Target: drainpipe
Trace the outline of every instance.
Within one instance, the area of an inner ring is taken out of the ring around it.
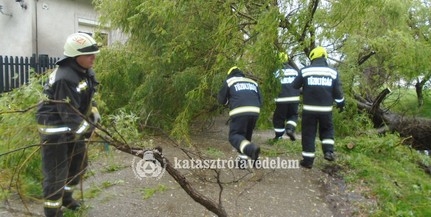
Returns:
[[[34,6],[35,10],[35,52],[36,58],[35,56],[35,61],[36,67],[39,63],[39,59],[38,36],[38,10],[37,12],[38,4],[37,6],[38,0],[35,0],[35,8]]]

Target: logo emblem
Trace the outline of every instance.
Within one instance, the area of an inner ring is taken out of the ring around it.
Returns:
[[[164,173],[165,171],[165,167],[166,163],[164,159],[163,160],[163,167],[160,162],[155,159],[153,151],[147,151],[149,150],[145,151],[142,159],[136,160],[138,158],[134,158],[133,162],[132,163],[132,168],[134,173],[137,178],[141,180],[145,178],[153,178],[160,179]]]

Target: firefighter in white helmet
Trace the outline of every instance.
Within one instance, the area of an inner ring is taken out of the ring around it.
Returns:
[[[334,130],[332,116],[333,104],[342,111],[345,104],[338,72],[334,69],[328,66],[327,60],[328,56],[325,48],[319,46],[315,48],[310,52],[309,57],[311,61],[311,65],[302,68],[298,76],[293,82],[293,86],[298,89],[302,87],[303,100],[302,105],[302,120],[301,124],[302,128],[301,134],[302,146],[302,154],[303,160],[300,161],[300,166],[311,169],[312,168],[315,156],[315,138],[318,130],[324,156],[324,160],[335,161],[334,146]]]
[[[75,33],[68,36],[64,46],[64,57],[57,62],[58,67],[50,74],[47,82],[44,87],[44,93],[48,99],[39,104],[36,116],[39,132],[41,139],[43,182],[44,210],[46,217],[63,216],[61,206],[74,210],[80,208],[80,202],[72,198],[73,189],[79,182],[81,177],[84,173],[87,165],[87,153],[85,141],[94,129],[95,124],[100,121],[100,116],[93,99],[98,83],[95,78],[95,74],[92,68],[99,48],[96,42],[90,35],[83,33]]]

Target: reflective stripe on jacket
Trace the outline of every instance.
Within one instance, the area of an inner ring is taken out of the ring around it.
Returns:
[[[334,69],[328,66],[325,58],[318,58],[313,60],[310,66],[305,67],[301,69],[299,74],[297,78],[293,81],[293,87],[298,89],[302,87],[303,89],[303,110],[313,112],[332,112],[334,102],[341,102],[344,100],[343,93],[341,87],[341,82],[339,78],[338,72]]]
[[[230,116],[243,115],[259,115],[262,104],[262,99],[258,84],[253,79],[245,78],[242,72],[233,72],[226,80],[223,85],[218,94],[218,102],[221,104],[229,105],[230,110],[229,114]]]
[[[275,72],[275,77],[280,80],[281,85],[281,89],[279,94],[275,100],[276,103],[299,103],[300,99],[299,94],[300,96],[300,91],[297,89],[293,88],[292,83],[294,80],[298,75],[298,71],[293,68],[289,65],[285,64],[283,69],[277,70],[276,74]]]

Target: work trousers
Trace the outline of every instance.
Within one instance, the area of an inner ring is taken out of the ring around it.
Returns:
[[[258,117],[257,115],[243,115],[239,116],[236,116],[231,118],[229,129],[229,141],[232,146],[240,153],[242,153],[240,147],[241,147],[241,143],[250,143],[252,139],[252,136],[254,128],[255,128]]]
[[[278,137],[282,137],[285,132],[285,130],[292,130],[294,133],[297,125],[298,117],[298,109],[299,103],[276,103],[276,107],[274,112],[273,115],[273,125],[275,133],[275,137],[278,138]]]
[[[315,112],[303,111],[302,120],[302,155],[305,161],[312,164],[314,162],[315,152],[315,142],[317,131],[318,130],[319,134],[319,138],[322,144],[322,149],[323,153],[330,152],[334,152],[334,130],[331,112],[320,112],[322,113]]]
[[[43,182],[43,194],[45,202],[45,212],[47,209],[51,212],[55,210],[59,211],[61,207],[61,203],[66,189],[66,193],[71,191],[71,186],[76,186],[85,172],[88,163],[86,146],[84,140],[75,140],[74,134],[57,134],[55,135],[41,135],[42,145],[41,149],[42,151],[42,169],[44,177]],[[69,198],[72,194],[68,194]]]

